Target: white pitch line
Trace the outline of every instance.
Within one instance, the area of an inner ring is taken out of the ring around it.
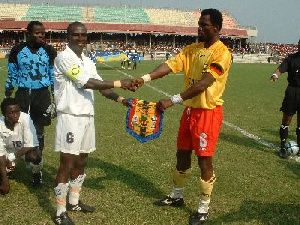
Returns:
[[[274,144],[270,143],[263,139],[255,135],[250,133],[243,129],[231,123],[224,120],[223,119],[223,124],[224,124],[238,131],[244,135],[245,136],[256,141],[257,142],[265,146],[277,151],[279,150],[279,147],[275,146]],[[148,84],[144,84],[148,87],[168,97],[169,97],[173,96],[167,93]],[[114,68],[114,69],[119,72],[128,77],[133,78],[132,76],[128,74],[121,70]],[[102,63],[105,65],[110,68],[113,68],[105,63]]]

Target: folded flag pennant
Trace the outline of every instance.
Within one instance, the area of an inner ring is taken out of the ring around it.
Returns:
[[[133,136],[140,142],[143,143],[153,139],[158,138],[161,134],[162,130],[163,112],[156,110],[156,102],[149,102],[144,100],[134,99],[128,99],[132,106],[128,108],[126,119],[126,131]]]

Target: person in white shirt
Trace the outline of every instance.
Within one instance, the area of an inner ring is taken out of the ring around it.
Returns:
[[[132,79],[127,79],[119,81],[103,81],[101,77],[97,74],[96,66],[88,57],[84,56],[83,51],[87,41],[87,31],[85,26],[79,22],[72,22],[67,29],[68,44],[65,50],[58,55],[54,63],[54,72],[55,76],[54,89],[55,100],[57,108],[57,120],[55,144],[55,151],[60,152],[60,166],[58,170],[56,179],[55,196],[57,204],[57,210],[53,221],[57,224],[73,224],[65,210],[86,212],[93,212],[96,208],[83,204],[79,199],[80,193],[85,176],[84,169],[87,163],[88,154],[95,150],[94,104],[94,99],[93,90],[98,90],[107,98],[121,103],[126,106],[130,106],[128,100],[113,92],[111,88],[118,87],[125,89],[131,89]],[[69,200],[67,204],[66,200],[69,191]]]
[[[20,111],[20,106],[15,98],[5,98],[1,104],[1,110],[3,115],[0,119],[0,180],[0,192],[5,195],[9,193],[10,189],[9,178],[8,180],[7,169],[10,169],[10,173],[14,170],[15,160],[21,156],[32,169],[33,177],[33,187],[40,187],[42,183],[42,174],[41,170],[43,165],[43,160],[39,148],[39,144],[36,133],[36,130],[31,119],[29,115]]]

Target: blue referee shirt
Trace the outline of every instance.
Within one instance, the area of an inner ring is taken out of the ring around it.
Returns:
[[[29,46],[28,43],[22,43],[12,48],[9,58],[8,63],[8,73],[5,86],[5,90],[10,90],[14,88],[14,87],[30,89],[37,89],[46,88],[54,85],[54,72],[53,65],[54,59],[57,54],[56,50],[52,46],[45,44],[36,48]]]

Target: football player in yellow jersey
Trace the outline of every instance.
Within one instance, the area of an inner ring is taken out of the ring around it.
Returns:
[[[185,107],[180,123],[177,141],[177,164],[173,175],[174,187],[170,194],[164,198],[155,202],[156,205],[163,206],[180,206],[184,204],[183,197],[183,188],[185,180],[191,172],[191,157],[193,149],[198,158],[198,163],[201,173],[199,180],[200,193],[199,194],[200,200],[197,214],[193,217],[191,217],[190,224],[200,224],[207,220],[210,201],[212,191],[216,178],[213,168],[212,161],[223,118],[222,107],[224,102],[221,97],[224,91],[231,63],[231,54],[227,48],[219,39],[219,33],[222,27],[222,15],[217,9],[206,9],[201,12],[201,16],[199,20],[198,36],[200,42],[185,47],[176,57],[169,60],[159,66],[152,72],[134,80],[132,89],[136,89],[140,87],[145,83],[155,79],[161,78],[170,73],[184,72],[185,91],[179,94],[172,96],[171,99],[163,99],[158,102],[158,110],[165,110],[173,105],[182,103]]]

